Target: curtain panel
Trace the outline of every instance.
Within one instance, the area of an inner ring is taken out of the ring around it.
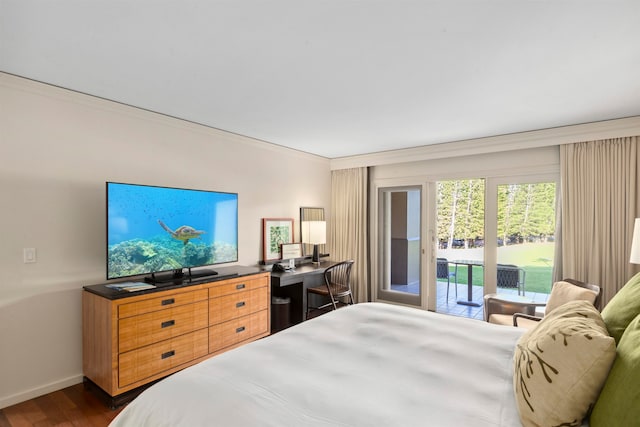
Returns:
[[[600,285],[602,289],[603,307],[637,270],[637,266],[630,264],[629,260],[634,221],[640,212],[638,193],[640,189],[640,178],[637,171],[640,160],[638,147],[639,137],[629,137],[561,145],[560,150],[561,178],[561,230],[559,244],[561,258],[555,277],[568,277]]]
[[[369,302],[368,286],[368,168],[357,168],[332,171],[331,180],[331,204],[329,228],[331,246],[329,251],[333,260],[338,261],[350,259],[354,260],[351,276],[352,291],[356,302]]]

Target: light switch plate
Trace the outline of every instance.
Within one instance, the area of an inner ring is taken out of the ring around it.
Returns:
[[[24,263],[33,263],[37,262],[36,249],[34,248],[24,248],[23,251],[23,257]]]

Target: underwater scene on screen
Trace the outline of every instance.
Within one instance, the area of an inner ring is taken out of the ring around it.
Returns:
[[[238,256],[237,241],[237,194],[122,184],[108,183],[107,218],[107,275],[108,279],[177,269],[237,261]]]

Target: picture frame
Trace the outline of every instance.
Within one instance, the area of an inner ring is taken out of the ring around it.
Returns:
[[[263,228],[263,261],[270,261],[282,259],[281,245],[284,244],[293,243],[294,230],[293,225],[294,220],[291,218],[263,218],[262,224]]]
[[[285,243],[281,245],[281,259],[285,260],[288,259],[296,259],[302,257],[302,243]]]

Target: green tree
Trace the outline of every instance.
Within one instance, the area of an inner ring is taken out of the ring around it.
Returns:
[[[525,239],[529,236],[545,236],[553,233],[555,228],[555,183],[537,183],[533,184],[520,184],[502,185],[498,187],[498,235],[506,242],[510,236],[518,236]]]
[[[454,239],[464,239],[467,247],[470,239],[484,236],[484,179],[473,179],[471,180],[461,180],[441,181],[437,183],[437,197],[438,225],[437,234],[439,240],[447,242],[448,247],[451,247]]]
[[[530,236],[544,237],[553,234],[555,229],[555,183],[537,183],[533,184],[510,184],[498,186],[498,214],[497,235],[506,244],[510,237],[516,237],[518,242],[524,241]],[[454,239],[464,239],[467,247],[470,239],[484,236],[484,199],[485,187],[483,179],[472,179],[468,180],[459,180],[441,181],[437,183],[438,237],[441,241],[446,241],[450,248]]]

